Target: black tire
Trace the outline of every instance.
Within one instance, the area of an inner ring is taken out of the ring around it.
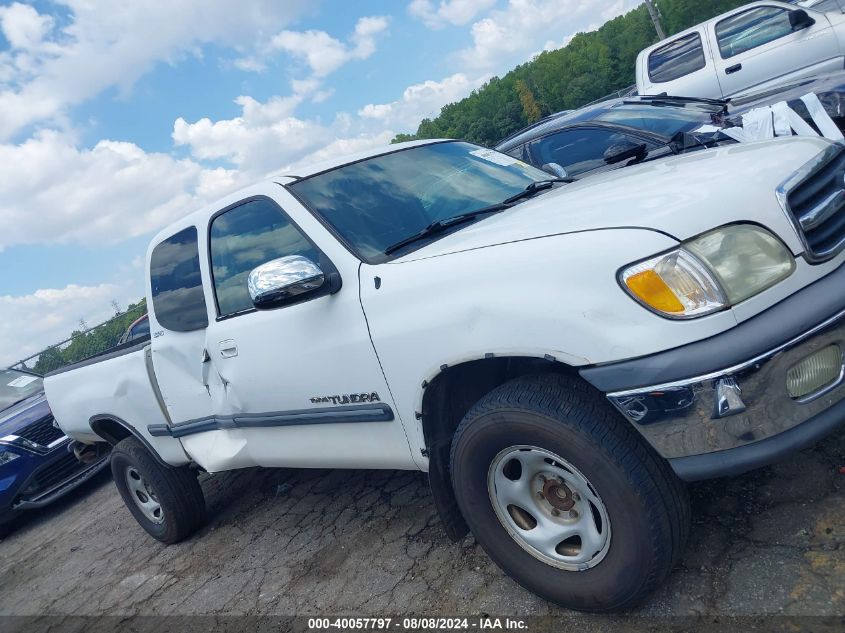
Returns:
[[[0,524],[0,540],[6,539],[9,536],[14,532],[19,518],[19,511],[10,511],[12,512],[9,516],[3,517],[3,521]]]
[[[195,473],[184,467],[178,468],[163,466],[154,458],[140,441],[132,436],[119,442],[113,449],[111,455],[111,469],[116,486],[128,509],[139,524],[152,536],[163,543],[172,544],[187,538],[205,523],[206,510],[204,497]],[[161,522],[155,522],[146,516],[133,498],[133,494],[127,483],[127,472],[131,468],[145,480],[161,507]]]
[[[665,460],[661,459],[600,395],[576,379],[555,375],[523,377],[498,387],[475,404],[461,422],[452,443],[451,470],[458,503],[474,535],[493,561],[525,588],[563,607],[590,612],[614,612],[631,609],[666,579],[684,549],[689,530],[690,512],[686,489]],[[569,462],[585,476],[605,505],[612,529],[606,555],[595,566],[583,571],[566,571],[541,561],[517,543],[499,520],[488,492],[488,471],[495,457],[506,448],[523,445],[548,450]]]

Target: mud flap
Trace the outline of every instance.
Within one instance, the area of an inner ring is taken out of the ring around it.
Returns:
[[[468,526],[457,504],[448,468],[449,458],[449,444],[444,447],[433,447],[429,449],[429,484],[437,511],[447,535],[454,543],[463,539],[469,532]]]

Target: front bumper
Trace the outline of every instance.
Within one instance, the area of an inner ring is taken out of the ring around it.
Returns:
[[[2,484],[0,491],[0,524],[13,519],[19,511],[41,507],[52,502],[88,481],[107,466],[109,462],[107,454],[90,464],[84,464],[78,461],[72,450],[72,441],[68,438],[62,438],[46,453],[36,453],[28,451],[19,451],[20,457],[0,468],[0,477]]]
[[[800,399],[791,398],[787,390],[787,372],[814,353],[835,344],[845,353],[845,266],[763,314],[717,337],[650,357],[582,371],[582,376],[606,393],[609,400],[627,418],[661,456],[665,457],[683,480],[696,480],[736,474],[773,462],[814,443],[845,423],[845,365],[824,387]],[[683,378],[665,381],[667,371]],[[642,386],[619,388],[626,380]],[[787,340],[777,337],[777,332],[788,335]],[[722,365],[713,365],[716,358],[722,358]]]
[[[794,399],[786,392],[787,372],[798,363],[814,353],[834,344],[845,351],[845,311],[799,337],[741,365],[715,373],[640,389],[610,393],[607,397],[637,428],[660,454],[668,459],[680,476],[686,479],[703,479],[715,475],[736,474],[767,463],[804,446],[825,435],[845,421],[845,367],[841,368],[837,379],[804,398]],[[740,447],[753,447],[753,450],[740,451]],[[718,455],[710,460],[704,454]],[[793,430],[790,436],[782,435]]]

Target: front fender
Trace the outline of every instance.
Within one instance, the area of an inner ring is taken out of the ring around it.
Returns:
[[[619,228],[565,234],[504,244],[417,260],[361,267],[362,303],[370,325],[371,335],[410,439],[424,446],[420,425],[415,421],[424,393],[423,381],[431,382],[444,367],[488,356],[553,357],[556,361],[575,367],[643,356],[705,338],[737,325],[730,311],[687,322],[672,321],[656,316],[630,299],[617,283],[617,271],[625,265],[678,245],[676,239],[649,229]],[[374,281],[375,277],[382,278],[378,289]]]

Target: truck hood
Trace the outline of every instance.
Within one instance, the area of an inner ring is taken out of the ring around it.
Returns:
[[[13,435],[21,429],[52,414],[48,404],[44,392],[34,395],[0,412],[0,437],[4,437],[8,435]]]
[[[577,183],[562,186],[467,227],[393,262],[398,263],[502,244],[568,233],[617,228],[643,228],[667,234],[682,241],[722,225],[741,221],[761,224],[779,236],[795,255],[803,249],[791,222],[777,200],[776,189],[792,174],[829,146],[830,142],[821,138],[790,137],[752,143],[732,145],[675,156],[587,178]]]

